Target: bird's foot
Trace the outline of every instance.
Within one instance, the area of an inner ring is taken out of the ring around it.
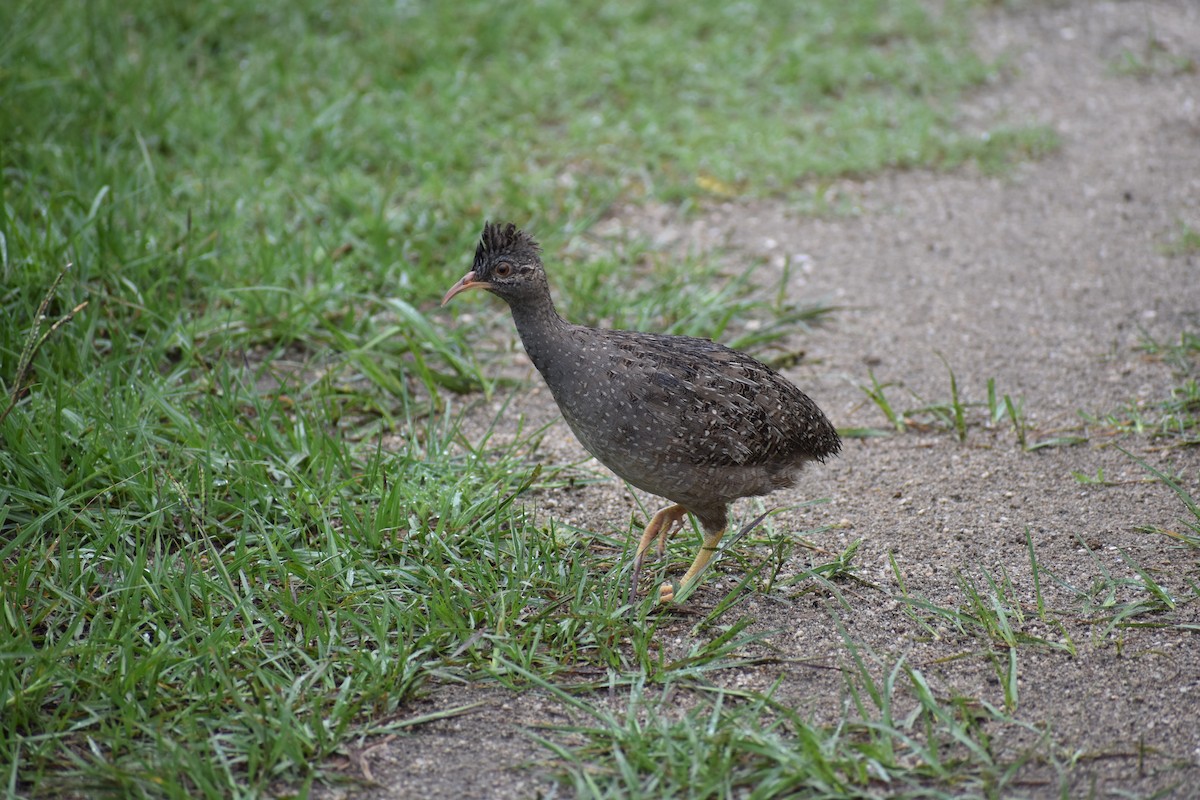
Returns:
[[[723,530],[713,533],[705,533],[704,541],[688,571],[676,585],[665,581],[659,588],[659,604],[666,604],[674,602],[677,593],[685,593],[685,590],[690,590],[692,584],[697,581],[716,552],[724,531]]]
[[[687,513],[686,509],[680,505],[673,505],[657,512],[646,527],[636,550],[632,570],[629,598],[629,603],[633,604],[636,600],[640,573],[645,554],[652,542],[656,543],[657,554],[661,558],[664,552],[666,540],[675,527],[680,525]]]
[[[675,588],[673,584],[669,582],[664,582],[659,588],[659,596],[658,600],[659,604],[664,605],[670,604],[674,602],[675,592]]]
[[[662,520],[657,527],[657,531],[655,547],[657,556],[661,559],[665,553],[667,540],[672,533],[682,528],[687,512],[682,506],[676,505],[660,512],[656,517],[662,517]]]

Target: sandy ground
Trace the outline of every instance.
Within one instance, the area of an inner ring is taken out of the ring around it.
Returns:
[[[955,609],[964,601],[956,574],[1007,573],[1025,603],[1033,600],[1027,529],[1043,565],[1064,581],[1088,588],[1102,572],[1132,576],[1120,549],[1182,598],[1200,577],[1200,557],[1138,527],[1178,528],[1185,511],[1175,495],[1114,446],[1119,443],[1200,496],[1200,447],[1177,448],[1084,424],[1079,411],[1103,416],[1137,402],[1154,405],[1183,380],[1141,347],[1148,336],[1167,344],[1200,329],[1200,256],[1164,251],[1183,222],[1200,229],[1200,7],[1192,0],[1031,3],[985,13],[976,34],[982,53],[1006,58],[1002,79],[968,100],[964,125],[981,129],[999,123],[1048,125],[1062,137],[1059,152],[993,178],[968,168],[952,174],[901,173],[831,186],[827,198],[845,212],[813,218],[776,203],[720,203],[684,218],[667,206],[619,208],[595,230],[601,237],[646,237],[664,249],[718,251],[733,264],[761,258],[767,284],[790,259],[792,298],[838,305],[829,323],[795,339],[806,358],[786,373],[822,405],[840,429],[888,426],[862,389],[872,371],[901,409],[950,398],[948,362],[967,400],[983,401],[990,378],[1000,393],[1023,398],[1032,442],[1060,435],[1087,437],[1083,444],[1024,451],[1007,421],[988,427],[975,409],[966,444],[937,427],[888,437],[847,439],[842,458],[804,473],[796,489],[771,499],[782,506],[825,497],[830,502],[789,510],[775,519],[777,528],[809,532],[812,543],[834,553],[861,539],[856,565],[865,583],[842,586],[851,609],[838,612],[851,635],[891,663],[902,653],[925,673],[936,692],[1003,703],[1002,689],[987,658],[944,659],[980,649],[980,643],[948,629],[931,638],[904,614],[887,555],[893,553],[912,593]],[[1193,796],[1200,783],[1200,633],[1175,626],[1116,630],[1102,637],[1079,599],[1054,582],[1043,586],[1048,606],[1080,611],[1063,621],[1078,650],[1075,656],[1039,647],[1021,647],[1019,720],[1051,731],[1059,759],[1076,759],[1068,771],[1071,796],[1145,795],[1175,785],[1169,796]],[[411,708],[414,716],[476,700],[483,704],[470,714],[413,728],[411,735],[373,742],[345,762],[350,775],[365,765],[374,785],[330,789],[332,796],[371,798],[430,796],[506,798],[567,795],[546,773],[547,753],[519,733],[525,727],[564,721],[561,708],[537,691],[514,695],[480,686],[444,686]],[[783,588],[755,595],[740,608],[788,662],[716,675],[715,681],[764,691],[782,674],[778,698],[819,719],[836,720],[843,683],[837,671],[807,666],[842,664],[845,649],[824,599]],[[628,488],[615,480],[539,496],[541,511],[586,528],[612,532],[638,510]],[[689,602],[708,609],[740,578],[738,560],[725,557]],[[553,426],[538,456],[551,464],[585,457],[562,422]],[[1033,766],[1018,787],[1024,796],[1055,796],[1058,788],[1052,769]],[[532,375],[522,403],[533,421],[556,416],[549,394]],[[1200,602],[1191,602],[1151,621],[1200,624]],[[781,575],[792,575],[829,557],[797,548]],[[1128,52],[1155,66],[1148,74],[1129,75],[1114,68]],[[994,731],[1000,749],[1028,744],[1016,728]],[[682,619],[663,634],[684,648],[693,621]],[[1083,484],[1072,474],[1102,471],[1106,484]],[[1174,68],[1190,57],[1191,71]]]

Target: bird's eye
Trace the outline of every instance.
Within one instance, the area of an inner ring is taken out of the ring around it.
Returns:
[[[495,275],[502,278],[507,277],[512,273],[512,265],[507,262],[500,262],[495,266],[494,271]]]

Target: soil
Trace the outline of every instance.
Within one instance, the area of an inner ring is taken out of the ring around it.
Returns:
[[[851,636],[891,665],[901,655],[924,672],[936,694],[1005,703],[996,671],[985,657],[953,658],[982,646],[954,630],[921,631],[905,613],[888,555],[892,553],[911,593],[952,609],[965,602],[959,576],[1006,575],[1026,608],[1035,602],[1027,532],[1040,564],[1060,580],[1042,580],[1045,603],[1077,613],[1061,618],[1077,652],[1021,646],[1018,719],[1049,733],[1072,796],[1196,796],[1200,788],[1200,556],[1145,526],[1178,531],[1187,512],[1175,494],[1116,444],[1200,495],[1200,446],[1183,447],[1088,420],[1140,406],[1148,415],[1184,381],[1168,360],[1146,351],[1145,342],[1178,343],[1182,332],[1200,332],[1200,255],[1170,249],[1183,223],[1200,230],[1200,2],[1175,0],[1104,3],[1083,0],[989,8],[977,19],[976,44],[983,56],[1003,58],[1002,77],[967,101],[962,120],[968,130],[1042,123],[1059,134],[1061,147],[992,177],[970,167],[952,173],[904,172],[835,183],[823,195],[836,213],[802,213],[781,202],[715,202],[699,211],[641,205],[615,209],[593,232],[610,240],[643,236],[665,251],[713,252],[733,265],[760,260],[766,285],[790,262],[792,300],[837,305],[829,322],[795,337],[806,356],[785,373],[823,406],[840,429],[890,427],[862,389],[875,376],[899,409],[950,400],[950,366],[961,394],[970,402],[985,401],[989,378],[1000,395],[1022,398],[1029,443],[1078,437],[1082,442],[1024,450],[1008,418],[993,423],[979,406],[970,407],[966,443],[943,424],[917,424],[903,434],[847,439],[841,458],[804,472],[796,488],[772,497],[771,504],[795,507],[775,517],[776,530],[799,531],[825,554],[797,547],[779,577],[783,580],[858,542],[857,580],[839,584],[849,609],[793,586],[753,594],[738,610],[766,632],[783,663],[715,673],[719,684],[765,691],[782,675],[775,697],[820,721],[837,721],[845,688],[835,666],[845,662],[843,636],[830,621],[833,606]],[[445,685],[412,706],[412,717],[477,701],[474,712],[413,727],[409,735],[367,742],[343,760],[348,775],[369,781],[326,789],[328,796],[503,798],[567,796],[570,790],[553,783],[551,755],[522,731],[567,719],[555,700],[534,690],[516,695],[482,685]],[[528,499],[540,521],[548,515],[590,530],[613,532],[660,503],[612,479],[571,490],[544,491]],[[1107,571],[1116,578],[1134,577],[1133,561],[1183,601],[1175,610],[1139,618],[1168,626],[1106,629],[1064,583],[1086,591]],[[771,555],[764,546],[721,561],[687,602],[704,613],[737,584],[746,564]],[[535,424],[558,416],[548,392],[523,361],[522,407]],[[571,463],[587,457],[561,421],[552,426],[537,456],[548,463]],[[1024,797],[1060,796],[1059,776],[1034,760],[1015,789]],[[668,646],[687,648],[695,618],[684,614],[661,626]],[[1033,736],[1011,725],[992,732],[997,749],[1030,747]],[[742,501],[734,515],[749,515],[752,501]]]

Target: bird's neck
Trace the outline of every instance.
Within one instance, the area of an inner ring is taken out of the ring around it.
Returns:
[[[562,351],[568,339],[566,332],[570,325],[558,314],[549,298],[545,298],[545,302],[512,304],[511,310],[517,331],[530,358],[541,374],[545,377],[555,354]]]

